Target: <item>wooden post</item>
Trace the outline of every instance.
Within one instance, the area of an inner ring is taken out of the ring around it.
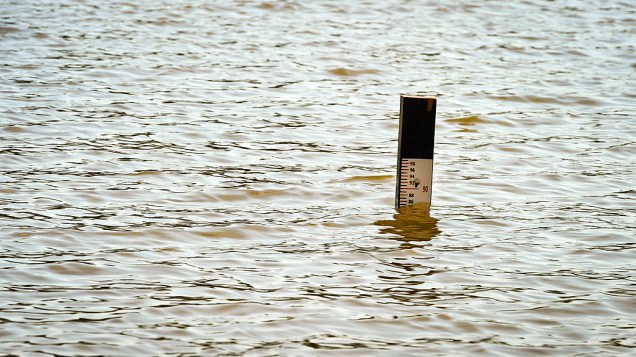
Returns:
[[[436,103],[436,97],[423,96],[402,95],[400,99],[401,104],[398,140],[397,173],[395,207],[399,209],[400,207],[418,205],[431,205],[433,162]]]

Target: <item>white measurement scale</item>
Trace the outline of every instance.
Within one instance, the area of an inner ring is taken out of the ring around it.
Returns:
[[[431,200],[432,186],[433,160],[436,102],[436,98],[432,97],[412,96],[401,96],[400,125],[398,139],[398,163],[396,189],[396,208],[421,204],[430,204]]]
[[[401,159],[400,172],[401,170],[399,185],[399,204],[398,208],[402,206],[411,205],[418,203],[431,203],[432,174],[433,164],[433,159]]]

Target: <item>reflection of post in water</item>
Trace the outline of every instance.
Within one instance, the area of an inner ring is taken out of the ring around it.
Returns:
[[[430,240],[440,233],[440,231],[437,226],[438,219],[430,216],[430,204],[417,204],[415,205],[402,207],[398,209],[399,213],[395,214],[392,220],[379,220],[374,223],[385,228],[380,229],[382,233],[396,234],[401,236],[404,241],[426,241]]]

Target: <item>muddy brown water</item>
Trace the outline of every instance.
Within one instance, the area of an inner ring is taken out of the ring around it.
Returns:
[[[628,356],[636,346],[636,242],[636,79],[636,5],[629,1],[310,1],[59,1],[2,1],[0,5],[0,351],[4,354],[39,356],[99,355],[128,356],[172,355],[547,356]],[[430,212],[393,209],[400,93],[438,96],[433,202]]]

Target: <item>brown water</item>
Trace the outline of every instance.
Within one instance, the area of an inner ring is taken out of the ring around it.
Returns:
[[[636,4],[631,1],[322,1],[65,1],[0,0],[0,352],[4,355],[173,355],[546,356],[624,356],[636,353],[636,159]],[[396,212],[393,207],[400,92],[438,96],[438,121],[432,208],[430,212],[412,211]]]

